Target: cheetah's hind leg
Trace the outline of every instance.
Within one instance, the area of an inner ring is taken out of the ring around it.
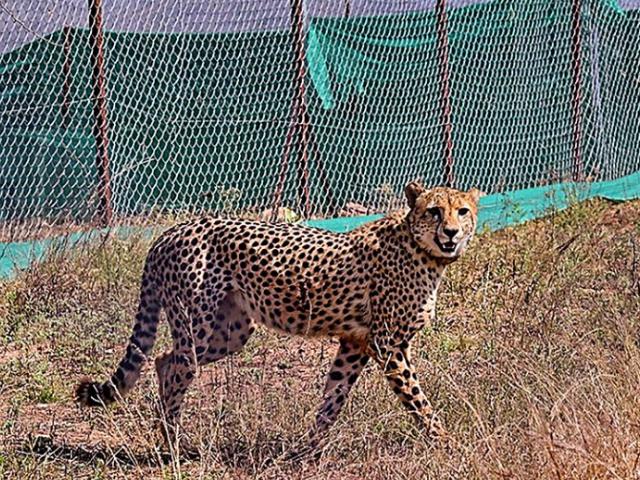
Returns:
[[[173,350],[156,358],[156,366],[160,403],[160,417],[162,421],[162,432],[165,442],[170,448],[180,446],[180,450],[192,457],[195,449],[185,438],[180,426],[181,407],[184,397],[190,385],[197,376],[200,367],[223,358],[241,350],[255,329],[254,322],[241,307],[236,293],[230,292],[220,303],[214,314],[198,308],[191,316],[191,328],[187,334],[182,327],[179,331],[173,326],[182,324],[170,320],[174,341]]]

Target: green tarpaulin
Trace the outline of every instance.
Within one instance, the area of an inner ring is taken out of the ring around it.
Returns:
[[[298,93],[295,78],[295,55],[289,31],[271,31],[254,33],[182,34],[106,32],[105,39],[109,152],[114,211],[120,218],[155,211],[237,210],[270,206],[276,190],[292,115],[292,100]],[[400,196],[404,183],[419,177],[428,185],[442,182],[440,86],[435,13],[430,11],[377,17],[309,18],[306,38],[307,98],[310,119],[309,184],[313,214],[333,214],[348,202],[374,204],[379,191],[390,190]],[[503,0],[450,10],[448,22],[456,186],[476,186],[488,192],[511,191],[568,179],[573,166],[572,54],[571,1]],[[0,220],[38,218],[86,220],[96,217],[98,177],[92,124],[90,41],[87,30],[70,29],[68,78],[64,76],[65,36],[58,32],[0,56]],[[637,12],[624,12],[611,1],[591,0],[581,3],[581,169],[584,179],[615,179],[640,170],[640,89],[636,83],[640,64],[640,19]],[[300,139],[293,137],[282,204],[297,207]]]
[[[480,208],[478,222],[479,232],[495,230],[537,218],[563,209],[576,202],[597,197],[617,201],[621,201],[640,198],[640,172],[616,180],[591,183],[569,183],[523,190],[502,194],[489,195],[480,199]],[[79,233],[62,237],[30,242],[18,242],[7,244],[0,244],[0,278],[8,278],[17,270],[27,268],[31,262],[40,260],[50,246],[56,244],[63,244],[68,247],[97,238],[107,230],[95,230],[89,232]],[[339,233],[347,232],[364,224],[379,219],[383,215],[373,215],[364,217],[337,218],[325,220],[315,220],[304,222],[309,226]],[[124,236],[141,230],[128,227],[121,227],[114,232]],[[160,233],[149,228],[145,233],[151,237]]]
[[[637,11],[623,11],[611,0],[587,0],[580,3],[580,69],[573,63],[572,2],[553,0],[503,0],[450,10],[448,28],[455,180],[457,188],[477,187],[491,194],[482,201],[481,223],[496,228],[529,219],[573,200],[597,195],[615,199],[637,198],[640,166],[640,16]],[[283,206],[299,208],[300,161],[303,151],[300,137],[289,138],[291,149],[286,172],[282,168],[292,116],[292,100],[298,93],[292,35],[286,31],[206,34],[177,34],[105,32],[105,59],[110,167],[114,211],[118,219],[155,212],[261,210],[271,206],[280,176],[284,179]],[[350,201],[380,210],[401,196],[404,184],[419,178],[428,186],[442,183],[442,148],[441,89],[435,12],[430,11],[372,17],[308,19],[306,34],[306,102],[309,117],[308,176],[313,214],[332,216]],[[98,213],[96,150],[92,131],[91,72],[89,32],[70,28],[70,37],[59,31],[0,57],[0,222],[32,220],[87,222]],[[0,251],[3,273],[30,248],[38,252],[47,242],[7,245]],[[339,218],[310,224],[336,230],[347,230],[363,220]],[[579,114],[574,103],[579,89]],[[569,183],[573,177],[587,183]]]

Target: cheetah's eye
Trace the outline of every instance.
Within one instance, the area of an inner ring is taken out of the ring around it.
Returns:
[[[432,217],[436,219],[440,217],[440,212],[439,208],[435,207],[433,207],[428,209],[427,210],[427,211]]]
[[[460,208],[458,211],[458,212],[460,216],[464,216],[468,214],[469,210],[468,208]]]

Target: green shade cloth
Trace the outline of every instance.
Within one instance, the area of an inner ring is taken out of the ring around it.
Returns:
[[[568,207],[573,203],[597,197],[617,201],[640,198],[640,172],[616,180],[591,183],[569,183],[536,188],[503,194],[489,195],[481,198],[478,222],[478,231],[490,231],[525,222]],[[77,233],[62,237],[30,242],[20,242],[0,244],[0,278],[9,278],[18,270],[27,268],[30,262],[41,260],[50,246],[63,244],[69,248],[99,237],[107,230],[95,230],[90,232]],[[380,218],[382,214],[362,217],[349,217],[324,220],[312,220],[305,222],[308,226],[339,233],[343,233]],[[115,228],[117,235],[125,237],[141,230],[128,227]],[[149,237],[160,233],[151,229],[141,232]]]
[[[120,218],[156,211],[223,211],[261,210],[273,204],[292,115],[292,99],[298,94],[291,33],[284,31],[195,34],[106,32],[104,41],[110,169],[114,213]],[[442,183],[441,98],[435,14],[431,11],[372,17],[309,18],[306,38],[307,96],[311,145],[307,150],[312,215],[335,216],[349,201],[375,207],[381,190],[400,195],[406,182],[420,177],[427,186]],[[572,2],[553,0],[501,0],[449,10],[449,45],[456,187],[477,187],[491,194],[570,180],[573,166],[573,131]],[[65,36],[60,30],[0,57],[0,221],[36,218],[85,222],[95,218],[98,211],[96,152],[92,131],[91,72],[89,31],[73,28],[69,30],[69,78],[64,78]],[[581,1],[581,168],[584,179],[615,179],[640,170],[640,90],[636,81],[640,65],[640,16],[637,11],[623,11],[612,0]],[[299,166],[303,151],[299,134],[293,136],[281,204],[300,213]]]
[[[110,171],[115,219],[124,225],[129,216],[181,212],[257,213],[272,206],[280,175],[283,179],[282,206],[300,214],[301,158],[307,158],[311,216],[334,217],[351,201],[374,211],[385,211],[401,197],[405,183],[420,178],[427,187],[442,183],[441,78],[435,13],[431,11],[380,16],[345,18],[309,18],[306,30],[306,90],[310,144],[303,150],[299,133],[289,138],[293,100],[298,94],[296,54],[289,31],[218,33],[104,33]],[[580,2],[580,71],[574,66],[573,3],[567,0],[498,0],[448,11],[448,28],[455,186],[464,190],[474,186],[490,194],[481,200],[480,229],[503,228],[596,195],[616,200],[637,198],[640,167],[640,11],[623,11],[614,0],[585,0]],[[0,57],[0,228],[13,222],[89,223],[98,215],[98,179],[93,123],[89,32],[83,28],[51,33]],[[0,275],[9,275],[14,265],[21,269],[59,239],[3,245],[0,251]],[[309,225],[344,232],[374,217],[309,221]],[[286,171],[282,171],[286,140],[292,145]],[[68,236],[71,244],[99,233]],[[579,110],[573,103],[579,86]]]

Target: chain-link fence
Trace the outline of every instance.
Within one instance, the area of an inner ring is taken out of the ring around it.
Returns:
[[[640,1],[588,0],[401,1],[359,0],[144,1],[140,0],[0,0],[0,240],[9,241],[87,225],[122,223],[164,212],[214,212],[272,217],[283,208],[304,218],[378,213],[397,206],[404,183],[419,177],[428,185],[450,183],[463,189],[474,185],[493,194],[567,181],[612,180],[640,170]]]

